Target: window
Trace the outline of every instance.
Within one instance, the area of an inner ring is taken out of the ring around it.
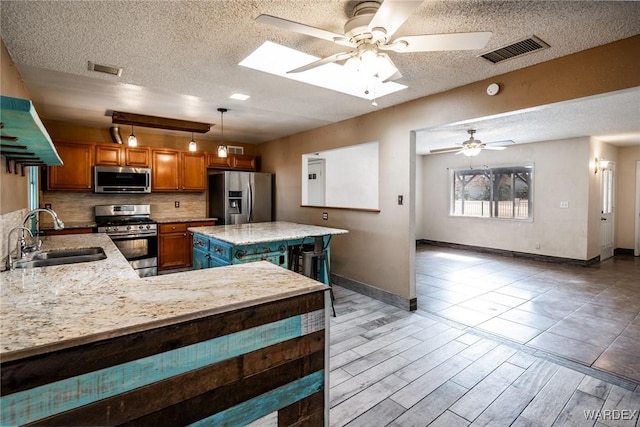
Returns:
[[[455,170],[451,171],[452,193],[450,215],[455,216],[502,218],[509,219],[529,219],[533,217],[532,200],[533,165],[497,167],[482,169],[473,169]]]
[[[38,196],[38,181],[39,173],[38,167],[27,167],[28,173],[28,209],[30,210],[38,208],[39,199]]]

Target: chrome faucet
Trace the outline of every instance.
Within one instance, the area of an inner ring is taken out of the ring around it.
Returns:
[[[24,248],[26,247],[26,243],[24,235],[24,231],[28,232],[31,238],[33,238],[33,235],[30,229],[22,226],[18,226],[11,229],[8,234],[7,256],[6,265],[6,269],[9,270],[13,269],[13,260],[11,256],[11,251],[12,251],[10,242],[11,236],[14,231],[21,230],[22,232],[19,236],[16,242],[16,259],[20,259],[24,254]]]
[[[18,229],[20,233],[16,243],[16,259],[21,259],[25,253],[39,250],[42,242],[39,240],[28,245],[26,241],[24,232],[27,231],[33,241],[34,236],[30,229],[26,227],[28,220],[34,215],[39,212],[45,212],[52,216],[54,223],[54,230],[60,230],[64,228],[64,224],[53,210],[46,208],[38,208],[30,211],[23,217],[21,226],[15,227],[10,230],[8,237],[8,250],[6,266],[8,270],[13,269],[13,260],[11,256],[11,247],[10,242],[11,234]]]
[[[25,227],[27,222],[30,217],[39,212],[45,212],[52,216],[54,223],[54,230],[60,230],[64,228],[64,223],[59,219],[57,215],[53,210],[46,208],[37,208],[28,212],[24,217],[22,221],[22,227]]]

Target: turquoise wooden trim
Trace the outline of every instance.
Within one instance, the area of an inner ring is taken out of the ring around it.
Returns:
[[[63,164],[46,129],[42,123],[31,101],[27,99],[17,98],[2,95],[0,98],[0,116],[4,127],[2,131],[3,135],[8,136],[19,137],[16,143],[5,143],[8,145],[22,145],[28,148],[24,152],[32,153],[46,164],[50,166],[55,166]]]
[[[323,389],[324,387],[324,369],[311,374],[251,399],[233,407],[191,424],[190,427],[205,427],[238,426],[245,425],[273,412],[292,404],[309,396]]]
[[[122,364],[62,380],[2,397],[0,403],[2,410],[1,425],[20,425],[73,409],[138,388],[269,346],[278,343],[302,336],[303,315],[297,315],[289,318],[234,333]]]

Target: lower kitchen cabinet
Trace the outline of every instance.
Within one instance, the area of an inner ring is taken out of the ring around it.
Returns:
[[[93,233],[93,227],[78,227],[76,228],[65,228],[61,230],[48,229],[40,230],[40,235],[50,236],[59,235],[82,234],[89,234]]]
[[[198,263],[203,262],[192,253],[193,243],[193,233],[188,231],[188,227],[211,226],[215,225],[215,221],[198,221],[194,222],[182,222],[159,224],[158,245],[158,270],[166,270],[178,268],[187,268],[192,266],[192,263]]]

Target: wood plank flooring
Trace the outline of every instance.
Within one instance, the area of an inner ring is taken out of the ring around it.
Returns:
[[[337,317],[331,318],[330,341],[330,425],[355,427],[400,426],[600,426],[638,426],[638,412],[640,408],[640,384],[552,354],[545,354],[534,348],[422,310],[411,313],[334,285]]]

